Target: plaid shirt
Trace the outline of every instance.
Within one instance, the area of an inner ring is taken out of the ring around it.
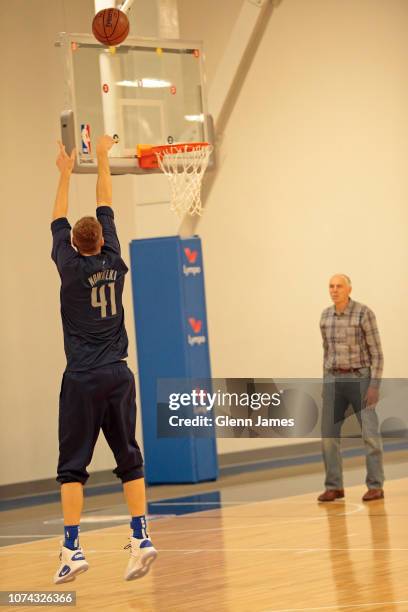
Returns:
[[[346,309],[340,313],[336,313],[335,305],[323,310],[320,322],[320,327],[323,340],[324,356],[324,370],[358,368],[371,367],[371,380],[379,382],[381,378],[383,366],[383,357],[380,338],[374,313],[366,306],[350,299]]]

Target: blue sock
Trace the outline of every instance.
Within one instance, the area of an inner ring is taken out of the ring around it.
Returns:
[[[132,517],[131,521],[130,526],[133,531],[133,537],[139,539],[144,539],[149,537],[146,530],[147,526],[145,515],[138,516]]]
[[[79,525],[74,525],[72,526],[64,526],[64,533],[65,539],[63,545],[67,548],[72,549],[70,550],[75,550],[79,548]]]

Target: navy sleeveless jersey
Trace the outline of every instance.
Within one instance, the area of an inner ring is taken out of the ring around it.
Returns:
[[[124,321],[124,313],[122,298],[125,276],[129,270],[121,257],[120,246],[115,227],[113,210],[108,206],[98,206],[97,217],[103,228],[104,245],[99,255],[89,256],[80,255],[71,245],[71,227],[66,217],[55,219],[50,225],[53,237],[52,258],[56,264],[61,280],[60,298],[65,350],[67,361],[66,371],[85,371],[120,361],[127,357],[128,341]]]

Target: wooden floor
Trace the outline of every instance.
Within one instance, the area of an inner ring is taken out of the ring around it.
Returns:
[[[81,533],[81,541],[91,568],[73,582],[56,590],[75,590],[77,594],[76,610],[151,611],[279,612],[333,610],[367,610],[390,612],[408,611],[408,479],[388,481],[385,500],[363,504],[360,499],[366,488],[362,486],[347,489],[347,498],[331,504],[317,504],[313,494],[253,503],[232,503],[220,509],[152,521],[150,531],[160,555],[150,574],[140,581],[126,582],[122,578],[128,554],[122,547],[127,543],[128,529],[126,525]],[[52,577],[58,565],[58,538],[44,540],[0,548],[0,590],[53,590]]]

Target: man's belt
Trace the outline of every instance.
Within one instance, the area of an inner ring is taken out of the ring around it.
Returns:
[[[333,368],[329,370],[332,373],[351,373],[358,372],[363,368],[361,367],[357,368]]]

